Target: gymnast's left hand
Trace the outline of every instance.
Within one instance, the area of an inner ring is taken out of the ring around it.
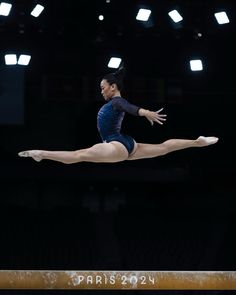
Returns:
[[[152,126],[154,123],[155,122],[159,124],[162,125],[166,120],[167,115],[165,114],[160,114],[160,113],[163,109],[162,107],[160,110],[156,111],[147,111],[145,115],[145,116],[151,124]]]

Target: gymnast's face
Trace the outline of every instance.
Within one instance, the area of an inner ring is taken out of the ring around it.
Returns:
[[[111,99],[114,95],[115,94],[116,86],[115,84],[110,85],[107,81],[108,80],[103,79],[101,82],[100,86],[101,88],[101,93],[105,100],[107,101]]]

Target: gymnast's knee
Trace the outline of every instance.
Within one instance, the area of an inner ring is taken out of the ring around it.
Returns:
[[[87,157],[86,155],[88,154],[87,149],[82,149],[84,150],[77,150],[72,152],[73,154],[73,158],[74,156],[75,161],[82,162],[80,161],[85,161]]]
[[[93,158],[97,157],[98,153],[98,149],[93,146],[85,149],[78,150],[74,152],[74,156],[77,160],[78,161],[84,161],[91,160]]]
[[[168,145],[168,141],[166,141],[160,144],[161,151],[161,155],[165,155],[171,152],[172,151],[169,144]]]

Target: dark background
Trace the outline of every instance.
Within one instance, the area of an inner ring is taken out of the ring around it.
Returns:
[[[111,0],[109,4],[104,0],[90,1],[86,0],[44,1],[45,9],[37,20],[29,15],[35,1],[17,0],[12,2],[13,8],[9,17],[0,17],[1,84],[0,89],[1,106],[6,97],[12,101],[9,113],[1,108],[0,175],[1,194],[0,203],[1,236],[0,269],[143,270],[235,270],[236,265],[235,242],[236,211],[235,188],[235,96],[235,52],[236,14],[234,1],[205,0],[153,1],[125,1]],[[122,57],[127,71],[123,95],[132,103],[155,111],[163,106],[169,118],[163,126],[157,125],[152,127],[145,119],[126,115],[122,130],[134,137],[137,142],[159,143],[170,138],[186,138],[193,139],[201,135],[214,135],[220,138],[219,143],[210,147],[180,151],[159,158],[110,164],[81,163],[70,165],[49,161],[35,162],[31,159],[19,158],[17,152],[28,149],[71,150],[88,147],[100,141],[96,126],[96,114],[104,102],[100,94],[99,84],[103,75],[114,70],[106,68],[112,55]],[[8,67],[4,65],[4,53],[30,53],[32,57],[29,67]],[[139,7],[145,5],[152,10],[151,20],[146,24],[134,20]],[[178,8],[185,18],[180,28],[173,26],[167,14],[171,8]],[[213,15],[224,8],[232,22],[222,26],[218,25]],[[190,72],[189,63],[190,58],[202,58],[204,66],[203,72]],[[203,292],[197,294],[224,294],[219,291]],[[103,22],[98,21],[98,14],[104,14],[105,18]],[[6,71],[11,79],[6,79]]]

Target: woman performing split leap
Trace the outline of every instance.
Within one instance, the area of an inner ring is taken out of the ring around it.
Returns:
[[[21,157],[30,157],[39,162],[44,159],[56,161],[68,164],[84,162],[113,163],[128,160],[135,160],[162,156],[171,152],[188,148],[197,147],[202,147],[214,144],[218,141],[218,137],[208,137],[200,136],[196,139],[192,140],[186,139],[171,139],[159,144],[152,144],[136,143],[133,138],[125,134],[121,133],[121,127],[124,116],[126,112],[132,115],[144,117],[153,125],[155,123],[162,124],[166,119],[166,115],[161,113],[162,109],[155,111],[150,111],[131,104],[121,96],[121,92],[123,84],[124,72],[124,68],[120,68],[117,72],[105,75],[101,82],[101,92],[106,102],[98,112],[97,121],[98,130],[102,139],[103,143],[96,144],[89,148],[72,151],[59,151],[37,150],[29,150],[17,153]]]

